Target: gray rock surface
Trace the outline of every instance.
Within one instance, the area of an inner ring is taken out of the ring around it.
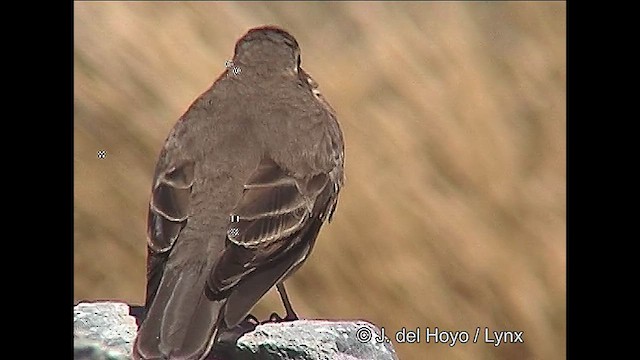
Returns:
[[[241,359],[279,360],[284,359],[319,360],[387,360],[398,359],[390,342],[378,342],[380,331],[372,324],[362,321],[348,321],[298,320],[298,321],[258,325],[255,330],[240,337],[236,345]]]
[[[135,318],[129,315],[129,306],[123,303],[111,302],[96,302],[92,303],[80,303],[74,307],[74,359],[114,359],[129,359],[137,330]]]
[[[364,321],[297,320],[292,322],[272,323],[259,325],[252,331],[241,336],[236,343],[232,358],[240,360],[398,360],[390,341],[378,342],[380,331],[373,325]],[[123,303],[111,302],[97,302],[93,303],[80,303],[74,307],[74,359],[109,360],[129,359],[137,328],[135,318],[129,315],[129,306]]]

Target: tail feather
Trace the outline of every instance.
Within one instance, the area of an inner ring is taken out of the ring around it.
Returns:
[[[204,266],[191,266],[187,268],[166,269],[156,294],[140,327],[134,347],[134,359],[175,359],[194,360],[204,358],[210,350],[216,335],[217,324],[220,310],[224,305],[225,300],[217,301],[211,301],[205,296],[204,289],[207,273]]]

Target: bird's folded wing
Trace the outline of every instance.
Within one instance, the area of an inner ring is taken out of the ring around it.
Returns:
[[[302,179],[298,179],[288,175],[277,163],[266,157],[246,182],[243,194],[231,215],[227,235],[228,243],[210,275],[208,286],[212,298],[222,297],[244,278],[258,267],[266,265],[284,256],[301,241],[307,239],[295,235],[306,228],[313,216],[323,221],[328,211],[326,203],[323,210],[317,205],[320,194],[327,188],[332,188],[328,174],[321,173]]]
[[[147,308],[153,300],[162,276],[164,266],[168,252],[174,244],[186,222],[190,208],[190,194],[194,179],[194,161],[183,161],[171,166],[167,169],[159,171],[156,176],[149,205],[147,228],[148,254],[147,259],[147,297],[146,302]]]
[[[167,171],[160,172],[156,178],[150,201],[148,217],[148,243],[150,248],[156,252],[164,252],[170,249],[178,236],[182,226],[186,220],[189,212],[189,198],[194,179],[194,163],[190,161],[185,161],[178,165],[170,167]]]

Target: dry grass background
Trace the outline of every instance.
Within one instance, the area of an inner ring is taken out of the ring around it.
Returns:
[[[294,305],[302,316],[312,318],[363,318],[385,327],[389,335],[402,327],[468,331],[473,336],[476,327],[524,331],[524,343],[495,347],[490,344],[394,344],[401,359],[560,359],[566,356],[566,257],[566,175],[566,3],[488,3],[352,2],[140,3],[75,3],[74,138],[75,299],[117,299],[140,304],[144,298],[146,209],[156,157],[170,128],[196,97],[210,86],[233,54],[234,42],[251,27],[273,23],[288,29],[301,44],[303,66],[319,82],[320,89],[338,113],[346,141],[346,183],[333,223],[325,226],[310,261],[287,283]],[[263,316],[282,308],[274,291],[257,306],[256,313]],[[107,159],[97,159],[96,151],[106,149]]]

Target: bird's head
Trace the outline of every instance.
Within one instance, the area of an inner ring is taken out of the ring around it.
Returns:
[[[296,39],[286,31],[275,26],[265,26],[256,28],[250,30],[236,43],[233,61],[234,65],[240,67],[242,72],[255,70],[261,73],[268,72],[291,72],[297,75],[300,64],[300,50]]]

